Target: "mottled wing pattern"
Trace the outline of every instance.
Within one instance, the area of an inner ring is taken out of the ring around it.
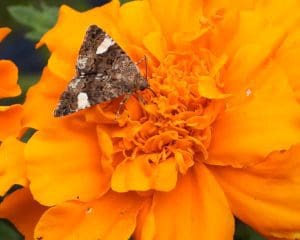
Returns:
[[[58,117],[70,114],[97,104],[103,102],[111,100],[123,95],[132,93],[138,90],[142,90],[148,87],[148,84],[146,80],[141,74],[137,67],[125,52],[121,48],[118,44],[113,41],[105,32],[95,25],[93,25],[88,28],[82,45],[80,49],[76,65],[76,76],[71,80],[66,89],[61,96],[57,107],[54,112],[54,116]]]

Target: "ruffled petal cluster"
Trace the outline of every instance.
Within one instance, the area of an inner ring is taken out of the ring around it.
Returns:
[[[0,195],[3,196],[10,188],[14,184],[26,185],[27,182],[25,174],[24,145],[23,143],[16,139],[21,133],[21,123],[23,111],[21,104],[15,104],[8,106],[0,106],[0,182]],[[18,76],[18,70],[15,64],[9,60],[0,60],[0,74],[1,78],[0,87],[0,99],[17,96],[22,92],[17,82]],[[9,28],[0,28],[0,42],[12,31]]]
[[[10,136],[17,136],[21,127],[21,121],[22,107],[17,104],[9,106],[0,106],[0,142]],[[18,96],[22,91],[17,83],[18,77],[18,70],[16,66],[12,61],[8,60],[0,59],[0,74],[1,78],[0,89],[0,99],[5,98]],[[8,28],[2,27],[4,28],[0,28],[0,42],[12,31]]]
[[[172,1],[143,0],[130,2],[120,6],[117,1],[80,13],[66,6],[61,7],[57,25],[43,36],[38,46],[46,44],[52,54],[39,82],[29,90],[24,107],[23,126],[39,130],[24,146],[26,175],[30,182],[30,193],[37,202],[31,202],[31,207],[36,207],[36,203],[49,207],[39,220],[34,219],[31,225],[35,239],[129,239],[131,235],[136,239],[214,239],[232,240],[234,231],[234,215],[267,237],[276,239],[296,239],[300,237],[300,175],[299,148],[300,138],[299,73],[298,69],[300,42],[300,16],[298,12],[300,1],[288,0],[283,4],[277,1],[198,1],[194,0]],[[116,116],[122,98],[106,102],[63,118],[53,118],[53,111],[61,94],[75,73],[76,58],[86,30],[91,24],[96,24],[107,32],[136,63],[146,55],[147,65],[137,65],[147,77],[151,89],[132,94],[120,115]]]
[[[19,104],[13,104],[15,105],[4,106],[0,106],[0,196],[5,197],[3,201],[0,204],[0,218],[8,218],[27,239],[34,239],[33,230],[42,214],[47,208],[34,201],[31,193],[28,187],[29,184],[26,172],[26,166],[24,154],[25,144],[21,140],[26,131],[22,123],[23,113],[23,106]],[[21,94],[20,86],[17,84],[18,76],[18,70],[16,65],[10,60],[0,60],[0,76],[1,80],[0,85],[0,99],[8,98],[17,96]],[[0,28],[0,42],[10,32],[10,28]],[[7,193],[11,192],[12,187],[17,185],[24,187],[9,194]]]

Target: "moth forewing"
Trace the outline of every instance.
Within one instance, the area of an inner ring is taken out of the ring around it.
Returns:
[[[61,96],[58,104],[54,112],[54,116],[57,117],[64,116],[95,105],[103,102],[112,100],[119,97],[127,94],[131,94],[138,90],[142,90],[148,87],[148,82],[141,74],[135,63],[130,58],[112,38],[96,25],[90,25],[87,31],[80,49],[76,65],[76,75],[69,83],[66,89]]]

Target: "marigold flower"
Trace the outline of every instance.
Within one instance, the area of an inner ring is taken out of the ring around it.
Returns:
[[[8,106],[0,106],[0,141],[3,141],[6,137],[13,136],[17,136],[19,131],[21,127],[21,119],[22,107],[18,104]],[[8,60],[0,60],[0,74],[1,78],[0,89],[0,98],[4,98],[17,96],[21,93],[21,89],[17,83],[18,75],[18,70],[14,63]],[[0,28],[0,43],[4,39],[7,34],[9,34],[10,30],[9,28]]]
[[[8,106],[0,106],[0,191],[0,196],[4,196],[11,187],[15,184],[17,184],[25,187],[14,192],[6,197],[0,205],[0,218],[7,218],[11,220],[27,239],[33,239],[33,229],[41,215],[47,208],[34,201],[28,187],[28,180],[26,174],[26,170],[24,154],[25,143],[21,142],[18,138],[20,138],[24,132],[22,125],[23,109],[20,103]],[[8,60],[0,60],[0,74],[1,78],[0,89],[0,98],[14,97],[21,93],[21,89],[17,83],[18,75],[18,70],[14,63]],[[0,28],[0,41],[10,32],[10,28]]]
[[[133,234],[138,239],[232,239],[234,228],[234,215],[268,237],[296,239],[300,237],[300,191],[299,164],[300,108],[297,100],[299,89],[297,63],[300,55],[299,0],[287,0],[284,7],[277,1],[241,2],[206,1],[164,1],[150,0],[129,2],[120,7],[117,1],[81,14],[63,5],[56,26],[43,36],[39,45],[46,43],[52,54],[40,82],[29,91],[25,105],[25,125],[40,129],[25,146],[25,153],[30,189],[37,202],[52,207],[44,213],[35,229],[35,238],[52,239],[127,239]],[[64,118],[53,119],[53,110],[63,89],[74,74],[76,57],[86,29],[90,24],[97,24],[113,37],[135,61],[147,55],[149,70],[149,82],[156,96],[145,91],[141,93],[147,104],[141,103],[132,95],[120,117],[115,119],[120,99],[99,105]]]
[[[18,104],[15,104],[10,106],[0,106],[0,178],[0,196],[3,196],[13,184],[27,185],[27,180],[25,174],[24,147],[24,144],[15,138],[19,136],[21,128],[22,113],[22,106]],[[21,89],[17,83],[18,75],[18,70],[14,63],[8,60],[0,60],[0,74],[1,78],[0,87],[0,98],[14,97],[21,93]],[[0,41],[2,41],[6,35],[10,32],[10,28],[0,28]]]

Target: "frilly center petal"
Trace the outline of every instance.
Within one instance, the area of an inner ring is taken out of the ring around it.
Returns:
[[[210,144],[211,134],[211,125],[223,108],[222,99],[228,96],[222,92],[222,85],[219,78],[219,72],[226,60],[226,56],[218,58],[204,48],[195,52],[178,53],[174,52],[168,53],[159,66],[153,70],[149,83],[152,88],[136,94],[126,103],[126,108],[120,117],[116,119],[114,115],[106,116],[111,119],[111,123],[114,127],[108,126],[107,120],[99,119],[99,133],[106,132],[110,135],[113,146],[113,161],[115,165],[115,170],[112,177],[112,187],[114,191],[125,192],[131,190],[145,191],[152,189],[163,191],[169,191],[176,186],[178,173],[185,174],[189,168],[193,166],[196,161],[202,161],[208,158],[207,150]],[[101,111],[108,112],[108,105],[104,104]]]

